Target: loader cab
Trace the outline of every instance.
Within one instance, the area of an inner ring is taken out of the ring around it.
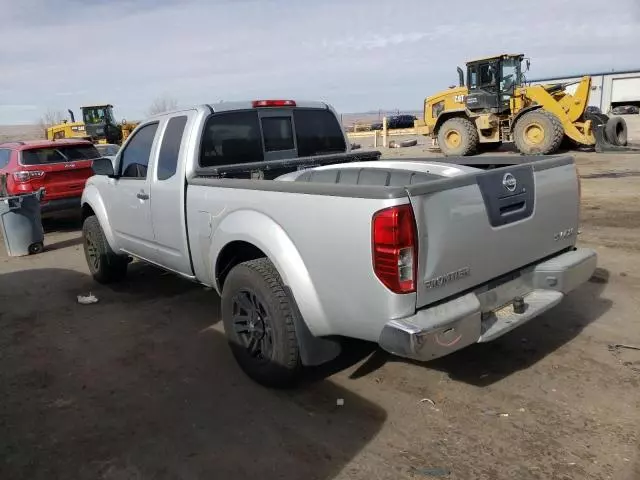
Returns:
[[[522,72],[521,65],[524,55],[519,54],[515,55],[504,55],[467,62],[467,84],[468,94],[465,100],[466,106],[470,111],[481,113],[494,113],[499,114],[508,113],[510,109],[510,100],[514,95],[515,88],[522,85]]]
[[[92,106],[85,106],[81,108],[86,131],[86,134],[91,137],[94,142],[99,143],[108,143],[119,144],[122,140],[122,132],[120,127],[116,122],[113,115],[113,105],[94,105]]]

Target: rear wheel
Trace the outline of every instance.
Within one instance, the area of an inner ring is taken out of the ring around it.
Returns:
[[[83,222],[83,241],[86,260],[90,271],[95,280],[101,283],[112,283],[123,279],[126,275],[128,262],[128,258],[125,256],[116,255],[109,245],[102,229],[96,216],[90,216]]]
[[[298,380],[302,369],[294,322],[295,309],[292,300],[284,289],[281,277],[271,262],[266,257],[242,263],[234,267],[225,280],[222,295],[222,317],[227,338],[234,357],[246,374],[256,382],[269,387],[288,387]]]
[[[607,122],[605,126],[605,135],[608,141],[614,145],[619,146],[627,146],[627,126],[625,120],[619,117],[610,117]]]
[[[460,117],[455,117],[445,121],[440,128],[437,135],[439,148],[445,156],[466,156],[475,154],[478,148],[479,138],[475,124],[466,118]]]
[[[564,130],[560,121],[556,116],[549,112],[542,110],[536,110],[524,114],[517,122],[514,129],[514,140],[516,147],[522,154],[529,155],[545,155],[555,153],[561,145],[564,135]]]

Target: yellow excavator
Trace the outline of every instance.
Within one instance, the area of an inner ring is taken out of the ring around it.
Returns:
[[[541,155],[552,154],[558,150],[565,136],[580,146],[594,146],[598,152],[627,150],[627,128],[624,119],[593,112],[587,108],[591,86],[591,77],[585,76],[578,82],[561,84],[535,85],[527,84],[524,73],[529,70],[530,62],[523,54],[503,54],[467,62],[466,83],[464,72],[458,66],[459,86],[438,93],[425,99],[423,119],[416,121],[415,127],[418,133],[431,137],[445,156],[465,156],[497,148],[504,142],[513,142],[520,153],[528,155]],[[577,84],[573,94],[567,91],[568,87]]]
[[[115,120],[113,114],[113,106],[109,104],[102,105],[93,105],[81,107],[83,121],[76,122],[73,111],[69,109],[70,122],[66,121],[47,128],[46,133],[46,138],[50,140],[65,138],[81,138],[88,139],[96,143],[101,143],[120,144],[127,138],[138,124],[124,121],[118,124]]]

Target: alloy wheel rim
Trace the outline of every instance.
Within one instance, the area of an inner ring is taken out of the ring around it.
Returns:
[[[232,300],[232,322],[235,333],[241,344],[250,356],[261,363],[268,363],[271,359],[273,348],[273,334],[270,317],[268,311],[255,292],[245,289],[237,293]]]

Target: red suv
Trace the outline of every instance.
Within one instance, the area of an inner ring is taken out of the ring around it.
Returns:
[[[61,139],[52,141],[47,140],[0,143],[0,176],[6,175],[7,195],[16,195],[33,192],[44,186],[45,194],[41,204],[43,214],[66,210],[79,209],[81,197],[87,179],[93,175],[92,160],[101,156],[94,145],[86,140]]]

